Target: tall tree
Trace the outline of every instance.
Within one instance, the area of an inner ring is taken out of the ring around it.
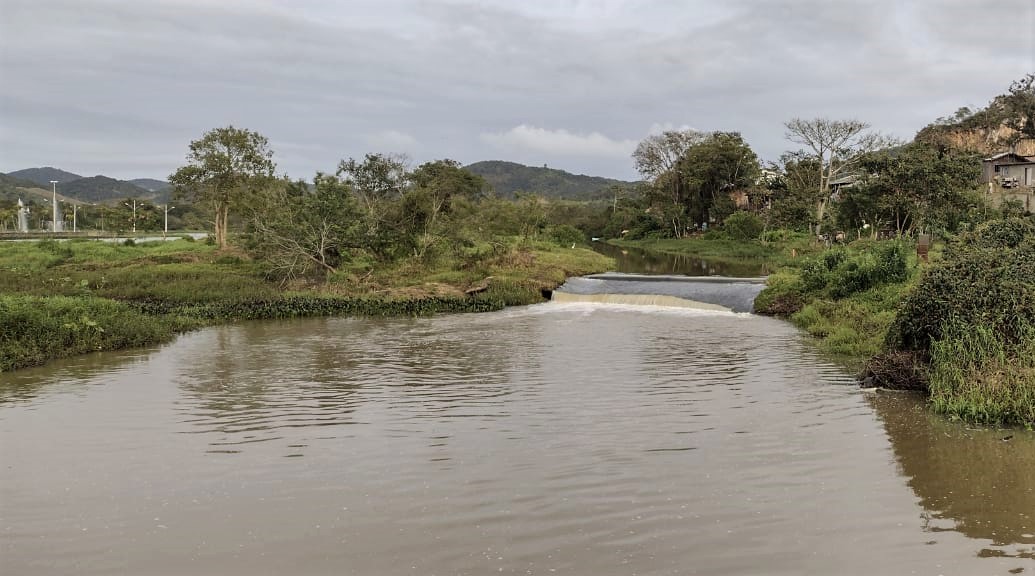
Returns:
[[[351,252],[366,248],[361,234],[362,212],[348,185],[332,175],[318,173],[311,184],[282,180],[268,187],[254,198],[248,220],[248,248],[269,265],[271,274],[287,280],[315,272],[330,274],[350,258]]]
[[[632,155],[637,171],[653,185],[652,196],[660,196],[668,199],[667,205],[655,207],[655,211],[660,214],[675,236],[681,236],[686,227],[684,220],[685,212],[683,197],[685,183],[677,168],[680,161],[691,147],[705,140],[708,134],[692,130],[669,131],[649,136],[639,143]]]
[[[862,159],[861,165],[867,174],[857,185],[846,189],[837,206],[839,221],[851,227],[858,227],[864,222],[874,225],[889,225],[894,227],[898,234],[937,232],[955,232],[963,215],[981,201],[976,192],[976,184],[980,169],[979,156],[958,151],[942,151],[927,143],[912,143],[897,149],[870,154]]]
[[[758,158],[738,133],[683,131],[650,136],[639,145],[633,155],[638,170],[650,180],[651,186],[647,193],[651,214],[662,221],[675,237],[683,236],[691,225],[703,226],[713,218],[719,219],[733,210],[730,192],[752,186],[759,175]]]
[[[895,139],[869,131],[870,125],[857,120],[833,120],[822,118],[807,120],[796,118],[785,123],[787,140],[805,147],[801,150],[789,153],[799,161],[811,159],[816,161],[818,168],[818,180],[813,200],[814,206],[815,234],[820,234],[824,218],[830,198],[830,182],[841,176],[851,174],[858,164],[863,154],[893,145]]]
[[[732,191],[750,189],[761,175],[757,156],[738,132],[713,132],[702,141],[690,147],[679,164],[681,176],[687,191],[684,201],[692,222],[700,227],[712,219],[720,221],[735,209],[731,195]]]
[[[248,194],[267,184],[275,169],[267,138],[256,132],[229,126],[208,131],[201,139],[190,142],[187,158],[188,164],[180,168],[168,178],[177,196],[206,205],[214,212],[213,224],[216,241],[222,250],[227,247],[227,227],[230,208]]]
[[[377,153],[368,153],[361,162],[351,158],[340,162],[336,175],[349,185],[359,200],[366,213],[367,231],[369,235],[374,236],[381,232],[382,226],[387,213],[388,202],[400,197],[407,180],[407,159],[403,156],[396,156]]]
[[[404,194],[403,203],[406,215],[408,236],[412,239],[414,256],[424,258],[431,247],[439,240],[450,235],[450,227],[446,223],[447,218],[451,213],[457,200],[462,199],[473,199],[485,192],[487,184],[483,178],[465,169],[456,161],[445,159],[422,164],[408,176],[411,185]]]

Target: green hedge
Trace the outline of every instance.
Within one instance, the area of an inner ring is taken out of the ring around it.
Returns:
[[[95,351],[152,345],[169,340],[186,325],[171,318],[157,318],[149,316],[125,304],[102,298],[84,296],[72,297],[43,297],[0,295],[0,371],[41,364],[53,358],[64,357]]]

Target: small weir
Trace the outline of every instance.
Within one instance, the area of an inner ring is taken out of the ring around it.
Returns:
[[[701,277],[666,275],[650,275],[619,273],[606,273],[568,279],[566,283],[553,292],[552,300],[559,302],[591,302],[617,304],[664,306],[751,313],[755,299],[764,287],[765,277],[740,278],[711,276]]]

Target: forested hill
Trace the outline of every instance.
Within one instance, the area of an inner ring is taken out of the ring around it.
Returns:
[[[543,167],[532,167],[512,162],[502,161],[483,161],[468,165],[466,169],[481,176],[491,185],[498,196],[505,198],[513,198],[517,192],[529,192],[552,198],[559,198],[581,200],[607,199],[614,195],[610,188],[615,185],[624,187],[634,185],[630,182],[600,177],[573,174],[562,170]]]
[[[139,178],[137,179],[128,180],[128,182],[152,192],[164,192],[170,190],[172,186],[166,181],[148,178]]]
[[[7,204],[14,205],[20,199],[26,202],[31,202],[39,198],[43,198],[42,194],[46,193],[49,194],[49,190],[45,190],[34,182],[27,180],[0,173],[0,204]]]
[[[60,196],[90,203],[107,203],[116,202],[128,198],[137,198],[157,203],[167,202],[171,190],[169,184],[161,180],[147,179],[140,179],[133,181],[124,181],[101,175],[86,177],[52,167],[42,167],[15,171],[5,175],[7,192],[13,192],[14,188],[29,188],[36,187],[50,191],[52,179],[58,181],[57,191]]]
[[[59,186],[63,194],[87,202],[105,202],[127,198],[137,198],[161,202],[167,200],[167,194],[155,193],[129,182],[98,175],[96,176],[69,181]]]
[[[25,181],[32,182],[46,188],[51,188],[51,181],[56,181],[62,183],[72,181],[83,177],[80,175],[76,174],[51,167],[38,167],[14,171],[7,174],[7,176]]]

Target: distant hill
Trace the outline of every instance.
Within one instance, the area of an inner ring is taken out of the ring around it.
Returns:
[[[516,192],[529,192],[539,194],[545,197],[578,200],[597,200],[611,197],[610,188],[615,185],[624,187],[634,185],[630,182],[594,176],[578,175],[561,170],[542,167],[532,167],[512,162],[502,161],[483,161],[468,165],[466,169],[483,177],[493,188],[500,197],[513,198]]]
[[[11,172],[6,175],[14,178],[33,182],[43,187],[51,188],[51,181],[55,180],[61,183],[83,178],[81,175],[76,174],[51,167],[42,167],[38,168],[32,168]]]
[[[168,202],[172,187],[166,182],[154,179],[137,179],[133,181],[123,181],[101,175],[86,177],[51,167],[43,167],[20,170],[5,174],[5,198],[13,197],[12,193],[13,189],[38,187],[47,191],[49,199],[52,187],[50,180],[58,180],[57,191],[59,197],[89,203],[106,203],[128,198],[136,198],[158,203]]]
[[[31,181],[14,177],[9,174],[4,174],[0,173],[0,204],[16,204],[19,199],[28,204],[40,203],[45,199],[50,199],[52,195],[52,191],[49,185],[45,188]],[[65,199],[59,193],[59,199]]]
[[[98,175],[96,176],[69,181],[58,186],[60,193],[87,202],[105,202],[127,198],[138,198],[147,200],[164,201],[168,195],[156,193],[129,182]]]
[[[166,192],[172,187],[170,183],[162,180],[147,178],[140,178],[136,179],[133,179],[126,181],[151,192]]]

